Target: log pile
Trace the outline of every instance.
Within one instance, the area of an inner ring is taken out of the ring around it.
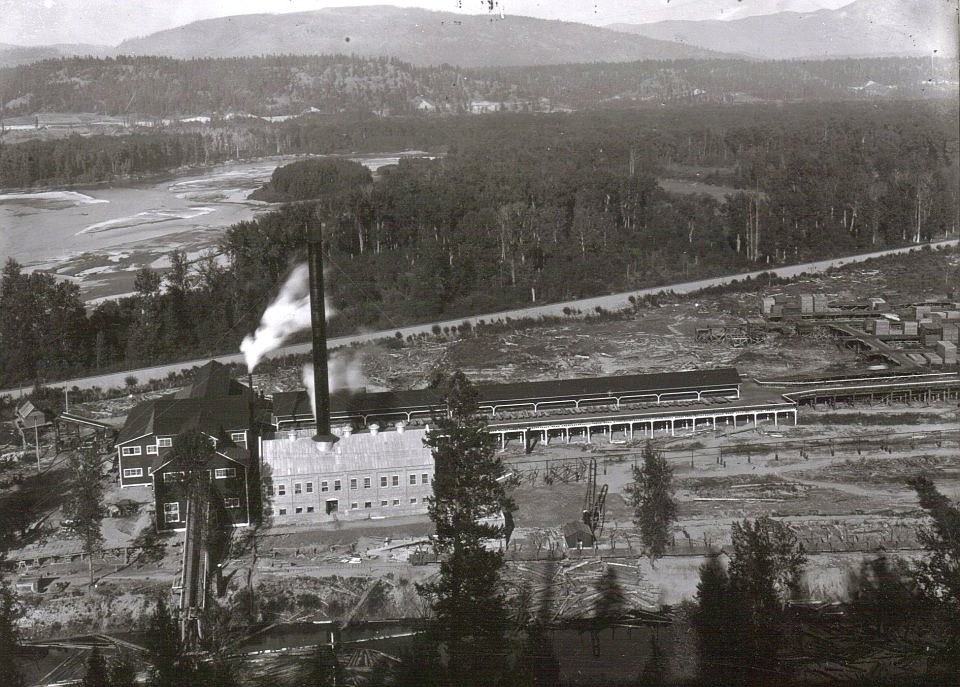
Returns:
[[[659,588],[641,577],[636,561],[614,562],[591,558],[577,561],[530,561],[509,565],[504,576],[517,594],[526,594],[530,610],[533,615],[551,623],[592,618],[604,593],[601,580],[612,571],[620,600],[620,609],[626,614],[633,612],[658,610]]]

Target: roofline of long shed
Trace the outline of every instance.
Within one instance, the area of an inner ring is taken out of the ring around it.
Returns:
[[[711,370],[702,370],[634,375],[614,376],[512,383],[478,385],[478,403],[482,405],[505,404],[566,399],[576,396],[583,400],[613,397],[617,395],[671,393],[708,390],[739,385],[741,380],[736,368],[728,367]],[[339,415],[354,413],[374,414],[401,410],[419,410],[437,408],[441,401],[433,389],[379,392],[353,397],[347,400],[347,407],[340,406],[343,395],[331,396],[331,415]],[[693,375],[714,376],[718,378],[701,384],[678,386],[646,386],[639,382],[645,379],[682,376],[688,377]],[[389,406],[367,405],[362,402],[367,399],[375,401],[387,395],[401,399],[405,396],[411,397],[411,402]],[[312,418],[312,413],[281,415],[273,412],[275,418]],[[305,394],[304,390],[284,393]],[[432,397],[432,402],[425,402],[427,397]],[[602,385],[607,388],[590,388]],[[350,405],[351,401],[356,402],[355,407]]]

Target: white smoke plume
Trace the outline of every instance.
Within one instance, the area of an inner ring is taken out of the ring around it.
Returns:
[[[260,325],[254,334],[246,336],[240,345],[240,351],[244,353],[248,371],[252,372],[266,354],[280,347],[295,333],[309,329],[311,325],[309,282],[309,268],[305,262],[294,268],[281,288],[277,298],[267,307],[262,316]],[[327,299],[324,307],[328,321],[336,312]]]
[[[332,354],[328,361],[328,388],[331,393],[345,389],[357,390],[367,385],[367,381],[362,369],[362,362],[359,357],[348,351],[337,351]],[[314,367],[312,363],[306,363],[302,371],[302,381],[309,395],[314,416],[316,419],[316,391],[314,381]]]

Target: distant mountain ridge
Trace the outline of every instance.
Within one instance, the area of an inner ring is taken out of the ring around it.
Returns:
[[[61,44],[38,46],[23,46],[0,43],[0,67],[11,67],[47,59],[75,56],[105,57],[114,54],[115,48],[103,45],[83,44]]]
[[[785,12],[725,21],[667,21],[645,24],[613,24],[607,28],[687,46],[739,53],[761,59],[780,59],[891,56],[934,56],[955,58],[957,54],[957,4],[949,0],[859,0],[833,11],[828,9],[805,13]]]
[[[957,98],[957,79],[945,60],[933,65],[926,58],[884,58],[806,62],[709,59],[486,68],[416,67],[397,60],[349,56],[284,56],[241,58],[204,58],[187,60],[158,56],[53,59],[0,70],[0,127],[72,122],[78,125],[91,118],[66,117],[64,113],[100,113],[130,123],[175,118],[194,123],[256,116],[280,122],[303,113],[372,113],[377,116],[485,113],[506,110],[545,112],[570,109],[657,107],[667,104],[727,104],[749,102],[925,98]]]
[[[622,62],[649,59],[675,59],[725,57],[717,52],[582,24],[515,16],[467,15],[388,6],[331,8],[302,13],[245,15],[204,20],[121,43],[116,50],[119,54],[172,56],[177,58],[258,56],[272,54],[325,54],[348,53],[366,57],[394,57],[418,66],[449,64],[464,67],[485,67],[596,62]]]

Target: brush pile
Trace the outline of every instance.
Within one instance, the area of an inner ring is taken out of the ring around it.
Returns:
[[[504,576],[517,595],[519,603],[525,604],[533,616],[549,623],[589,619],[602,614],[632,615],[642,611],[659,611],[659,588],[643,579],[635,562],[612,562],[591,558],[582,560],[549,561],[537,562],[531,561],[509,565]]]

